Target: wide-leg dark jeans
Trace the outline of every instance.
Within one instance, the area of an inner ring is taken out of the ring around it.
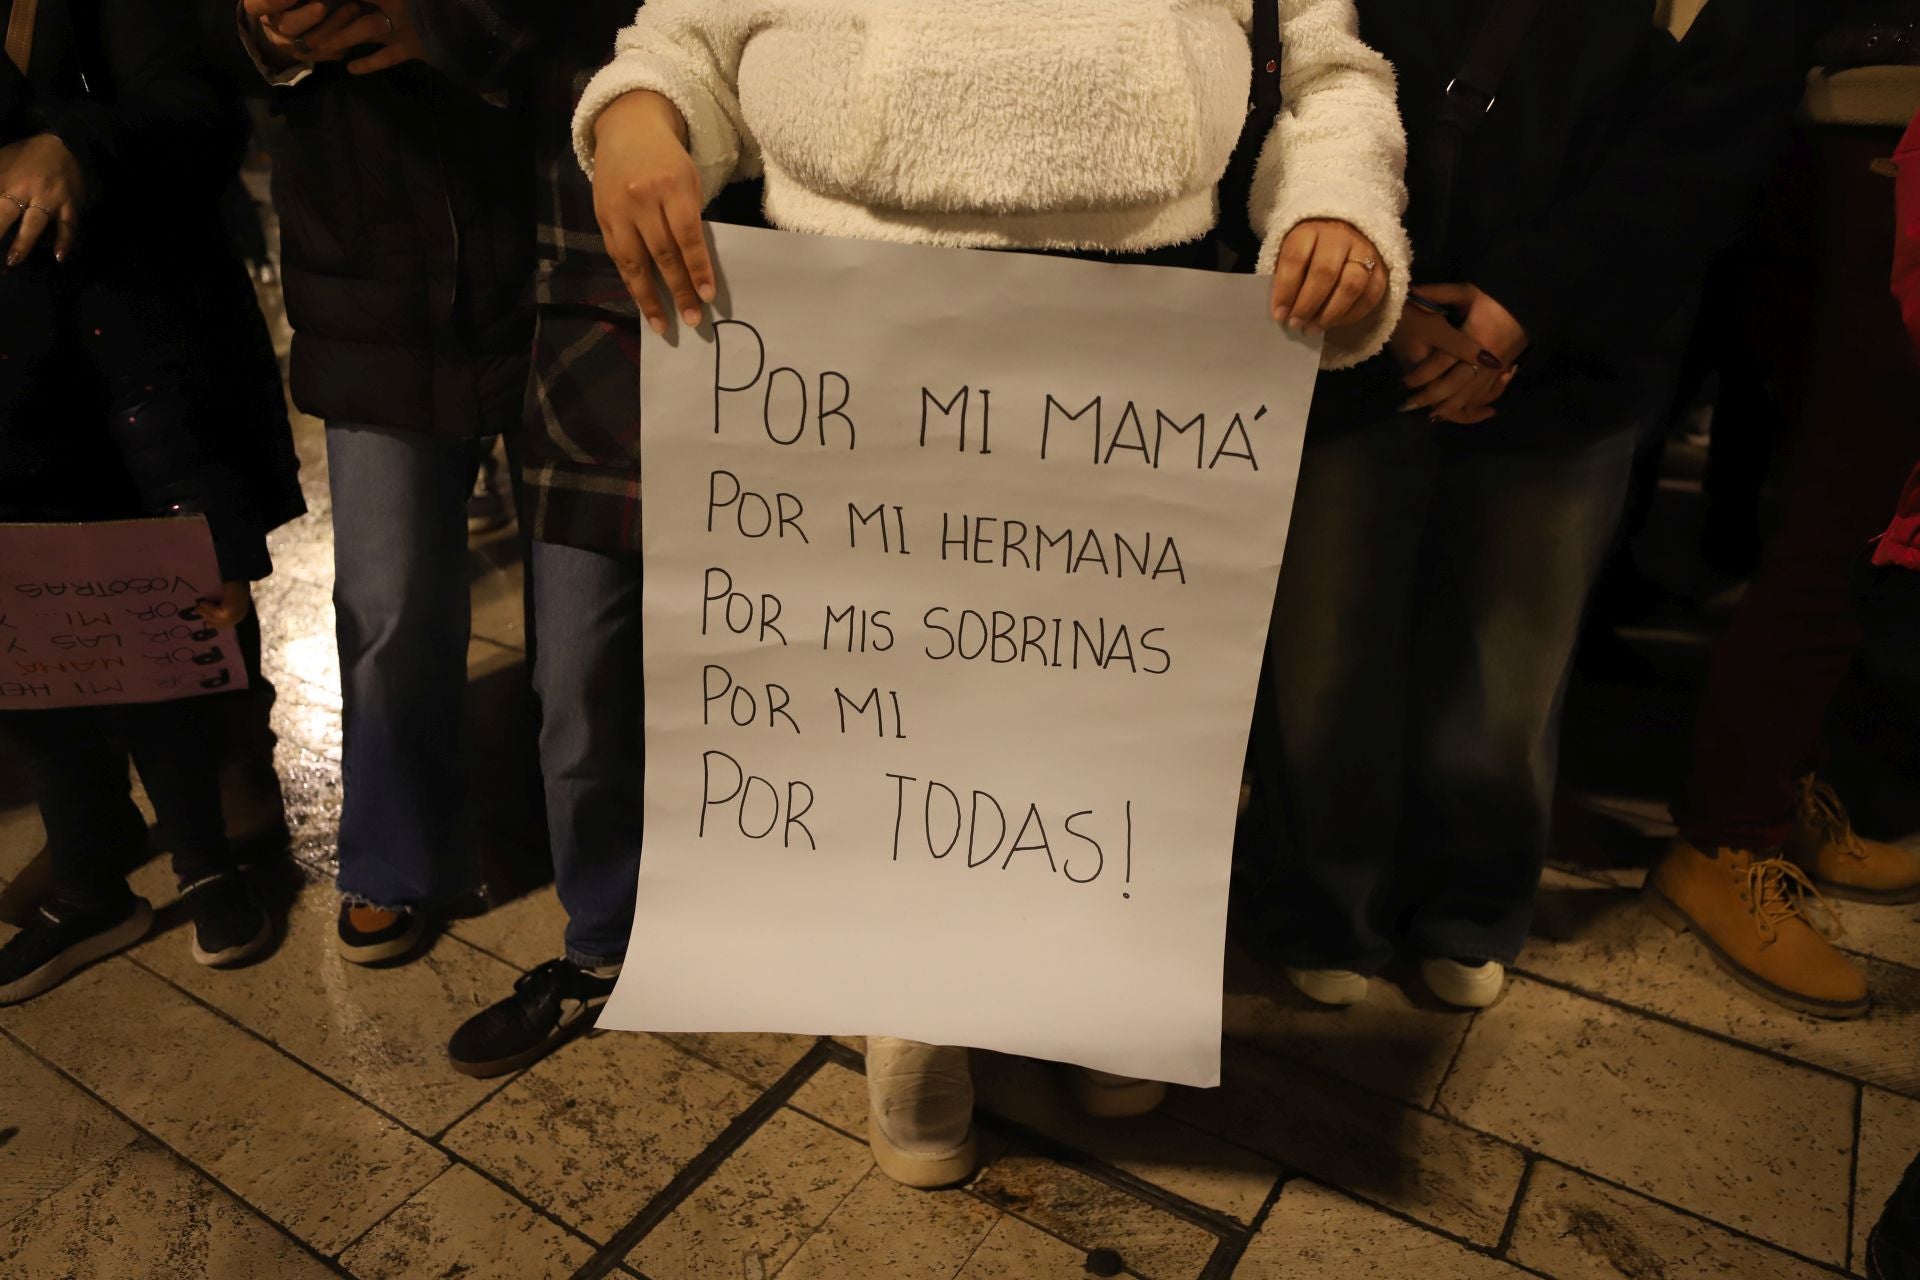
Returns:
[[[1379,971],[1396,952],[1512,962],[1524,941],[1544,859],[1557,758],[1559,715],[1580,622],[1622,510],[1635,441],[1630,430],[1511,449],[1467,446],[1452,428],[1414,414],[1308,440],[1269,640],[1268,694],[1254,732],[1255,773],[1280,847],[1265,924],[1280,958],[1295,966]]]

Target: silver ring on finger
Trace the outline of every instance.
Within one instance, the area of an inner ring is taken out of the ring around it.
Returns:
[[[390,36],[397,35],[397,27],[391,15],[381,10],[381,15],[386,23]]]
[[[0,197],[5,199],[16,205],[23,214],[33,206],[31,201],[23,199],[9,193],[0,193]]]
[[[1378,268],[1379,264],[1377,260],[1371,257],[1364,258],[1352,258],[1348,260],[1349,265],[1357,265],[1369,275],[1374,274]]]

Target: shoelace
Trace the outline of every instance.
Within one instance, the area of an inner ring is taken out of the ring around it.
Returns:
[[[1786,858],[1775,857],[1751,862],[1744,870],[1734,873],[1746,877],[1746,896],[1763,940],[1770,943],[1776,939],[1781,925],[1792,918],[1801,918],[1824,937],[1834,939],[1845,935],[1838,908],[1822,893],[1803,869]]]
[[[1802,809],[1808,821],[1820,827],[1827,838],[1848,856],[1862,861],[1867,857],[1866,849],[1853,829],[1845,808],[1833,788],[1810,775],[1803,780]]]

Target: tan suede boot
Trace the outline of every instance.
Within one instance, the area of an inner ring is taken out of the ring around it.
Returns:
[[[1849,816],[1833,789],[1810,775],[1802,780],[1802,794],[1796,815],[1798,829],[1790,847],[1790,856],[1803,867],[1826,894],[1851,900],[1885,904],[1902,904],[1920,901],[1920,853],[1863,837],[1853,830]]]
[[[1870,1005],[1864,971],[1809,920],[1809,905],[1832,912],[1801,867],[1781,856],[1761,856],[1750,850],[1721,848],[1710,855],[1678,838],[1649,878],[1643,894],[1655,915],[1677,930],[1693,932],[1720,966],[1749,989],[1787,1007],[1819,1017],[1841,1019],[1862,1016]]]

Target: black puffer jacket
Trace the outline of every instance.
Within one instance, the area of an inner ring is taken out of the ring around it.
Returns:
[[[1409,225],[1415,248],[1414,284],[1469,281],[1501,301],[1526,326],[1533,344],[1496,420],[1459,438],[1500,445],[1631,426],[1663,389],[1685,335],[1670,330],[1692,303],[1714,253],[1730,241],[1798,96],[1792,0],[1708,0],[1681,42],[1653,26],[1653,4],[1602,0],[1552,0],[1542,5],[1485,121],[1462,153],[1453,183],[1453,216],[1443,239],[1433,232],[1439,193],[1431,145],[1447,90],[1492,0],[1357,0],[1363,38],[1395,62],[1409,143]],[[1389,416],[1406,393],[1389,358],[1350,379],[1323,379],[1328,406],[1371,379],[1373,394],[1353,418]]]
[[[293,87],[271,90],[276,126],[267,139],[274,158],[274,198],[281,225],[285,296],[295,334],[291,391],[300,409],[331,422],[423,431],[449,437],[500,434],[519,421],[530,353],[534,169],[524,113],[509,101],[489,102],[417,62],[361,78],[327,65]]]
[[[41,0],[27,77],[0,59],[0,144],[48,133],[60,138],[82,169],[86,199],[75,253],[64,266],[53,263],[48,242],[0,278],[0,519],[99,519],[198,509],[212,524],[224,578],[257,579],[270,571],[263,533],[301,511],[295,459],[271,351],[245,276],[227,248],[215,212],[216,196],[233,174],[246,125],[239,103],[200,58],[191,9],[136,0]]]

